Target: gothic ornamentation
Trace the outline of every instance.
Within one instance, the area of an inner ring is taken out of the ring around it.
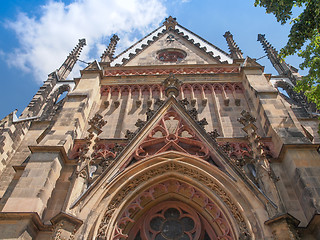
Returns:
[[[181,86],[182,82],[175,77],[173,73],[170,73],[168,78],[165,79],[162,83],[165,89],[166,90],[164,90],[167,97],[171,96],[172,95],[176,97],[178,97],[179,93],[179,90]]]
[[[193,155],[205,159],[209,158],[209,151],[205,145],[197,138],[191,128],[187,126],[181,118],[175,111],[171,110],[160,120],[159,124],[155,127],[144,141],[140,145],[134,153],[133,157],[138,160],[151,155],[157,154],[164,151],[173,150]]]
[[[250,113],[244,110],[241,112],[242,118],[241,116],[238,120],[242,125],[246,126],[246,125],[254,123],[256,120]]]
[[[123,69],[119,70],[107,69],[104,70],[104,76],[117,76],[121,75],[126,76],[135,76],[135,75],[139,76],[153,75],[166,74],[170,74],[170,73],[182,75],[191,74],[209,74],[230,73],[239,73],[239,67],[229,66],[225,66],[221,67],[205,67],[201,68],[193,67],[185,67],[173,69],[150,68],[140,69]]]
[[[108,206],[108,209],[104,215],[103,220],[100,225],[98,232],[99,239],[103,239],[105,236],[105,230],[108,226],[111,215],[116,207],[117,208],[129,193],[135,190],[139,185],[148,180],[155,177],[172,171],[189,177],[196,181],[197,181],[211,189],[216,196],[227,206],[231,214],[237,223],[239,228],[242,231],[249,233],[249,230],[241,213],[237,206],[226,192],[208,176],[201,173],[195,169],[190,169],[183,165],[178,162],[170,162],[160,166],[156,169],[152,169],[142,173],[121,189],[117,193],[112,199]],[[110,211],[111,208],[113,211]]]
[[[217,140],[215,139],[221,135],[219,134],[217,129],[215,129],[212,131],[207,133],[210,137],[212,139],[215,141]]]

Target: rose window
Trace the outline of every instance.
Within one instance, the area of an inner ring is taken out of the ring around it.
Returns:
[[[162,50],[157,53],[157,57],[160,61],[165,62],[179,62],[185,58],[186,57],[186,53],[184,51],[177,49],[166,49]]]
[[[146,222],[148,226],[147,225],[148,232],[147,230],[147,235],[149,235],[148,239],[161,240],[191,240],[196,239],[199,235],[197,230],[200,228],[198,226],[199,222],[198,216],[195,214],[191,214],[186,211],[180,207],[168,207],[170,208],[165,208],[159,211],[148,217]]]

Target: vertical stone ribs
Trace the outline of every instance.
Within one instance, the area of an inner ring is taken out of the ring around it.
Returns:
[[[231,54],[231,57],[234,59],[243,59],[243,54],[241,50],[240,50],[238,46],[235,42],[233,38],[233,36],[228,30],[223,36],[225,37]]]
[[[70,53],[65,61],[58,70],[57,73],[59,78],[62,79],[66,79],[68,75],[69,75],[78,59],[78,57],[79,57],[83,47],[86,45],[86,40],[84,39],[79,39],[79,42],[74,49]]]
[[[113,35],[111,39],[110,40],[109,46],[107,48],[104,52],[101,57],[101,62],[106,62],[110,63],[113,59],[113,57],[117,43],[120,40],[118,36],[117,35]]]

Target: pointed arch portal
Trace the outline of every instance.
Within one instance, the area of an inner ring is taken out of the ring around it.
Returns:
[[[238,239],[240,234],[251,235],[251,229],[243,214],[243,210],[230,195],[227,188],[220,183],[212,174],[224,174],[216,167],[212,166],[200,159],[171,151],[141,161],[131,166],[112,180],[115,184],[109,189],[110,195],[110,200],[106,210],[101,215],[95,228],[95,239],[103,240],[107,239],[118,240],[124,239],[133,240],[159,240],[164,239],[171,240],[187,240],[222,239],[227,240]],[[123,180],[119,187],[119,179]]]

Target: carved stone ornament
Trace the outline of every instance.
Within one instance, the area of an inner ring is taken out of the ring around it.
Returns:
[[[201,127],[204,128],[205,125],[208,125],[208,123],[206,119],[207,118],[204,118],[198,121],[197,120],[197,124]]]
[[[129,141],[133,139],[135,137],[136,133],[134,132],[129,131],[131,130],[127,130],[125,136],[125,138],[129,140]]]
[[[186,99],[188,98],[183,98],[185,99],[179,100],[179,102],[186,110],[186,107],[190,104],[188,100]]]
[[[106,124],[106,121],[102,119],[104,118],[98,113],[96,113],[93,118],[88,121],[90,122],[88,122],[90,126],[96,130],[98,130],[99,134],[101,132],[101,128]]]
[[[197,112],[196,108],[192,108],[191,110],[188,110],[189,115],[196,121],[197,121],[198,117],[198,110]]]
[[[158,98],[157,98],[154,103],[154,105],[158,107],[159,108],[164,104],[164,100],[162,100]]]
[[[196,156],[205,160],[209,159],[209,151],[208,149],[195,134],[193,130],[185,123],[178,113],[171,108],[162,118],[159,122],[148,135],[146,139],[138,146],[136,150],[133,154],[132,158],[139,160],[152,155],[171,150],[177,151]]]
[[[162,83],[165,89],[165,93],[167,97],[172,96],[178,97],[179,93],[179,90],[181,87],[182,82],[175,77],[173,73],[170,73],[168,78],[165,79]]]
[[[136,128],[137,126],[140,131],[146,123],[147,122],[140,119],[139,118],[135,124]]]
[[[173,16],[168,16],[170,17],[166,18],[164,23],[162,23],[166,26],[166,30],[168,30],[173,29],[174,31],[176,24],[177,26],[177,23],[176,18],[171,17]]]
[[[216,141],[216,138],[220,136],[220,135],[217,130],[218,129],[214,129],[213,131],[207,133],[211,138],[212,139],[215,141]]]
[[[119,207],[123,200],[131,193],[142,183],[147,181],[152,178],[163,175],[164,173],[173,172],[181,174],[186,176],[202,184],[212,190],[213,193],[224,203],[235,220],[239,228],[244,235],[240,236],[250,236],[249,232],[250,232],[245,220],[237,205],[235,204],[233,200],[228,194],[225,190],[212,180],[213,179],[206,175],[193,168],[188,168],[182,164],[178,162],[170,162],[164,164],[160,166],[156,169],[152,169],[144,172],[121,188],[112,199],[109,204],[101,222],[98,230],[97,239],[106,239],[106,230],[109,226],[112,215],[115,209]],[[243,238],[246,239],[251,239],[249,238]]]
[[[151,110],[149,107],[146,112],[147,117],[147,121],[150,120],[155,113],[155,110]]]
[[[250,114],[251,113],[244,110],[241,113],[242,117],[241,117],[237,119],[242,125],[246,126],[250,124],[252,124],[257,120]]]

